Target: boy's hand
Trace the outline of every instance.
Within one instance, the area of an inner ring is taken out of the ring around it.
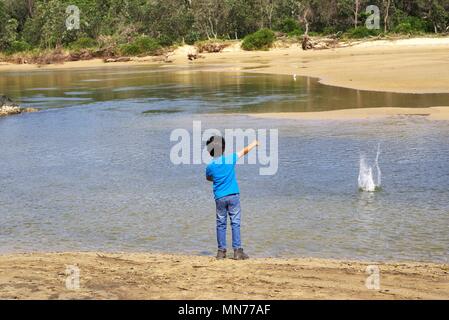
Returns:
[[[239,152],[237,154],[239,158],[241,158],[250,152],[251,150],[260,145],[259,141],[257,140],[255,140],[255,141]]]

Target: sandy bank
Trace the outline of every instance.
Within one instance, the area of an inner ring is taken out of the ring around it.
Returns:
[[[187,59],[187,53],[193,49],[188,46],[179,48],[168,57],[169,64],[153,57],[135,58],[130,62],[112,63],[106,64],[100,59],[86,61],[68,62],[64,64],[43,66],[29,65],[16,65],[5,63],[0,63],[0,71],[20,71],[81,68],[115,67],[135,65],[167,65],[184,66],[188,65],[213,66],[214,70],[226,70],[291,75],[295,74],[320,78],[322,83],[336,86],[366,90],[411,93],[449,93],[449,37],[443,38],[419,38],[390,41],[366,41],[358,43],[350,47],[326,50],[317,50],[303,51],[296,45],[286,48],[277,48],[266,52],[262,51],[249,52],[241,50],[237,44],[220,53],[203,53],[204,58],[192,62]]]
[[[314,120],[350,120],[371,119],[398,116],[419,116],[424,117],[430,120],[449,120],[449,107],[432,107],[428,108],[369,108],[347,109],[317,112],[302,112],[280,113],[272,113],[248,114],[253,117],[279,119],[291,119]]]
[[[32,254],[0,255],[0,299],[60,299],[83,298],[110,299],[449,299],[449,265],[440,265],[428,263],[384,263],[378,264],[380,271],[380,289],[368,290],[366,284],[368,263],[331,260],[309,259],[257,259],[246,261],[218,261],[210,257],[151,254],[141,254],[56,253],[42,254]],[[66,265],[76,265],[80,272],[80,290],[70,290],[66,288]]]

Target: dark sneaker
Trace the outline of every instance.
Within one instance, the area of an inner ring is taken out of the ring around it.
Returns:
[[[248,255],[244,253],[243,248],[238,248],[240,249],[235,249],[234,252],[234,259],[237,260],[244,260],[249,259],[249,257]]]
[[[218,250],[216,258],[219,260],[225,259],[226,257],[226,250]]]

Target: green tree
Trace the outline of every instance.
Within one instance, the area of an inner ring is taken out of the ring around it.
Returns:
[[[184,40],[191,43],[197,40],[223,38],[242,38],[263,28],[282,30],[296,29],[293,33],[298,34],[302,29],[313,32],[334,33],[338,31],[348,32],[357,36],[367,34],[363,28],[366,17],[365,8],[369,5],[376,5],[381,9],[383,32],[394,30],[404,32],[434,32],[441,33],[449,31],[449,0],[272,0],[0,0],[0,46],[0,50],[7,50],[11,44],[17,42],[15,48],[27,48],[27,42],[34,47],[51,48],[60,45],[78,47],[83,43],[107,43],[113,47],[129,44],[144,36],[156,39],[158,43],[165,46]],[[67,5],[77,5],[80,10],[80,28],[76,30],[67,30],[65,23],[67,16],[66,11]],[[354,30],[355,26],[363,30]]]
[[[4,39],[6,34],[6,30],[5,25],[6,24],[2,23],[0,25],[0,50],[4,50],[6,46]],[[7,21],[8,18],[6,12],[4,3],[0,1],[0,21]]]

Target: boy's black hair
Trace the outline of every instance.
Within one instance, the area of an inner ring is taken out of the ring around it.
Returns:
[[[219,157],[224,154],[225,148],[225,139],[221,136],[212,136],[206,143],[209,154],[213,157]]]

